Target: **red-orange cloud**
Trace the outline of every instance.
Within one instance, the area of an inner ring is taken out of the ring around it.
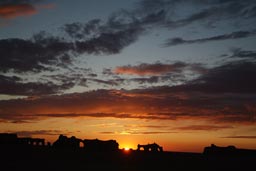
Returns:
[[[214,131],[222,129],[228,129],[233,128],[232,126],[228,126],[214,125],[188,125],[190,126],[178,127],[174,129],[183,130],[193,130],[202,131],[200,130]]]
[[[19,16],[26,16],[33,15],[37,13],[37,11],[35,7],[29,4],[17,4],[13,5],[6,5],[0,6],[0,17],[3,18],[10,19],[15,18]]]
[[[56,4],[50,3],[48,4],[46,4],[36,5],[37,8],[42,9],[50,9],[55,8]]]
[[[143,75],[151,76],[160,75],[170,73],[174,73],[172,72],[178,73],[182,72],[184,69],[188,69],[197,72],[204,72],[206,69],[201,66],[197,64],[189,64],[182,62],[177,62],[172,64],[156,63],[152,64],[144,63],[138,65],[132,66],[133,65],[120,66],[115,68],[114,71],[115,74],[119,74],[136,75],[140,75],[145,76]]]
[[[186,64],[179,62],[180,63],[169,64],[165,64],[159,63],[151,64],[143,63],[139,65],[135,66],[128,65],[124,66],[116,67],[114,71],[114,73],[119,74],[137,75],[159,75],[171,72],[175,72],[179,71],[185,67],[186,65]]]
[[[221,123],[252,124],[256,122],[252,115],[248,115],[248,111],[245,105],[253,106],[256,103],[251,102],[250,95],[247,96],[238,94],[212,94],[193,92],[186,92],[186,98],[181,98],[177,95],[181,92],[174,92],[173,87],[159,87],[154,89],[128,90],[100,90],[82,93],[78,93],[56,96],[47,96],[35,99],[21,99],[4,101],[0,101],[0,119],[16,122],[26,121],[51,117],[94,117],[105,118],[109,117],[118,118],[122,118],[169,120],[198,120],[210,121],[210,123]],[[208,127],[204,125],[179,128],[176,129],[213,130],[228,128],[226,127]],[[239,103],[236,102],[240,99]],[[227,104],[227,100],[230,102]]]

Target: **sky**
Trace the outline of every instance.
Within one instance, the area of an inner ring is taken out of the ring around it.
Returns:
[[[0,132],[17,133],[19,137],[41,137],[52,143],[62,134],[83,139],[117,140],[120,149],[127,147],[136,149],[138,144],[158,143],[166,151],[202,152],[204,147],[213,144],[220,146],[234,145],[238,148],[256,149],[256,4],[255,0],[171,0],[69,0],[0,0]]]

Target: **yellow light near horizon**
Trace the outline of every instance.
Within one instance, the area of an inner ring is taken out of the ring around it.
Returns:
[[[129,151],[131,149],[129,147],[125,147],[124,149],[125,151]]]

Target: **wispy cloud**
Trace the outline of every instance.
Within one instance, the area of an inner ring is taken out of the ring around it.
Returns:
[[[38,13],[40,9],[49,9],[54,7],[56,5],[52,4],[46,4],[36,5],[37,1],[29,0],[2,0],[0,3],[0,18],[9,19],[11,19],[22,16],[29,16],[34,15]]]
[[[213,125],[188,125],[190,126],[179,127],[173,128],[175,129],[182,130],[186,130],[201,131],[215,131],[225,129],[235,128],[231,126],[227,126]]]
[[[18,5],[8,5],[0,6],[0,17],[3,18],[9,19],[18,17],[19,16],[27,16],[36,14],[37,12],[36,8],[33,8],[35,7],[29,4],[20,4]]]
[[[190,64],[182,62],[178,62],[171,64],[166,64],[158,62],[159,63],[148,64],[150,63],[142,63],[138,65],[133,65],[135,66],[129,65],[116,67],[113,72],[116,74],[138,75],[144,76],[145,75],[153,76],[162,75],[169,73],[179,73],[186,69],[199,72],[202,71],[202,72],[208,70],[199,64]]]
[[[256,35],[256,31],[252,30],[254,31],[241,31],[233,32],[228,34],[224,34],[211,37],[203,38],[199,39],[185,40],[179,37],[168,39],[165,44],[165,46],[172,46],[184,44],[202,43],[204,43],[214,41],[219,41],[232,39],[236,39],[245,38]]]
[[[111,14],[105,21],[98,19],[93,19],[87,22],[81,22],[67,23],[60,27],[58,36],[54,35],[38,33],[29,39],[4,39],[0,40],[0,52],[2,56],[0,64],[0,71],[5,72],[21,72],[38,71],[50,70],[46,65],[54,66],[59,65],[66,66],[71,64],[74,58],[82,54],[115,54],[119,53],[125,48],[137,41],[139,37],[149,32],[152,28],[161,27],[167,27],[173,29],[186,26],[195,22],[210,23],[216,23],[216,17],[218,20],[233,19],[239,18],[238,16],[250,18],[253,17],[251,8],[256,7],[255,2],[250,0],[245,2],[237,1],[232,2],[228,1],[223,2],[217,1],[206,2],[194,0],[195,3],[184,1],[182,3],[187,3],[196,9],[195,12],[190,13],[182,18],[177,18],[182,10],[180,10],[180,5],[181,1],[171,0],[162,0],[150,1],[141,1],[134,9],[128,10],[120,10]],[[14,17],[18,15],[36,13],[36,1],[22,0],[24,1],[11,0],[13,1],[1,1],[0,9],[0,16],[5,17]],[[233,39],[247,37],[255,34],[255,31],[238,31],[206,38],[191,40],[185,40],[181,38],[177,38],[169,39],[166,43],[167,46],[189,43],[196,43],[220,40]],[[117,68],[117,72],[124,72],[128,73],[131,67],[127,66],[122,68]],[[20,7],[20,10],[5,10],[5,6]],[[37,8],[46,8],[51,7],[54,5],[39,6],[45,4],[39,4]],[[158,72],[165,72],[170,69],[170,66],[161,66],[166,69]],[[208,8],[201,8],[208,3]],[[145,71],[144,74],[149,74],[150,71]],[[137,69],[146,66],[140,65]]]
[[[143,63],[139,65],[135,66],[131,66],[131,65],[116,67],[114,71],[114,73],[119,74],[137,75],[159,75],[171,72],[177,72],[183,69],[186,65],[185,63],[179,62],[181,63],[169,64],[164,64],[160,63],[150,64]]]
[[[166,120],[177,120],[181,119],[196,120],[202,120],[213,123],[226,123],[249,124],[255,123],[256,104],[255,93],[256,82],[254,78],[255,63],[243,62],[229,63],[225,65],[211,69],[207,73],[196,79],[181,85],[171,86],[162,86],[140,89],[124,90],[126,89],[118,90],[98,90],[81,93],[76,93],[63,95],[45,96],[34,99],[21,99],[0,101],[0,119],[12,121],[21,120],[25,121],[41,119],[52,117],[102,117],[125,118],[143,119]],[[182,129],[204,129],[215,130],[223,128],[221,127],[208,127],[204,125],[202,126],[193,126]]]
[[[3,76],[5,75],[0,75],[0,83],[1,81],[0,88],[0,94],[13,95],[32,96],[38,96],[43,95],[56,94],[62,92],[62,91],[72,87],[74,86],[74,83],[70,82],[68,82],[61,84],[56,84],[52,82],[48,81],[50,82],[22,82],[22,79],[18,77],[12,76],[14,77]]]
[[[231,50],[232,54],[230,55],[225,55],[228,56],[230,58],[234,58],[249,59],[256,59],[256,51],[252,50],[244,50],[241,48],[231,48]]]
[[[39,135],[41,136],[42,135],[59,135],[63,133],[63,131],[57,130],[35,130],[33,131],[23,131],[9,132],[11,133],[15,133],[19,136],[17,137],[31,137]]]
[[[238,138],[241,139],[239,138],[244,139],[256,139],[256,136],[254,135],[239,135],[237,136],[231,136],[221,137],[224,138],[236,138],[234,139]]]

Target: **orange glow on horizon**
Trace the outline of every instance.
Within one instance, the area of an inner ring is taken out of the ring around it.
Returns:
[[[125,151],[129,151],[131,149],[129,147],[125,147],[124,149]]]

